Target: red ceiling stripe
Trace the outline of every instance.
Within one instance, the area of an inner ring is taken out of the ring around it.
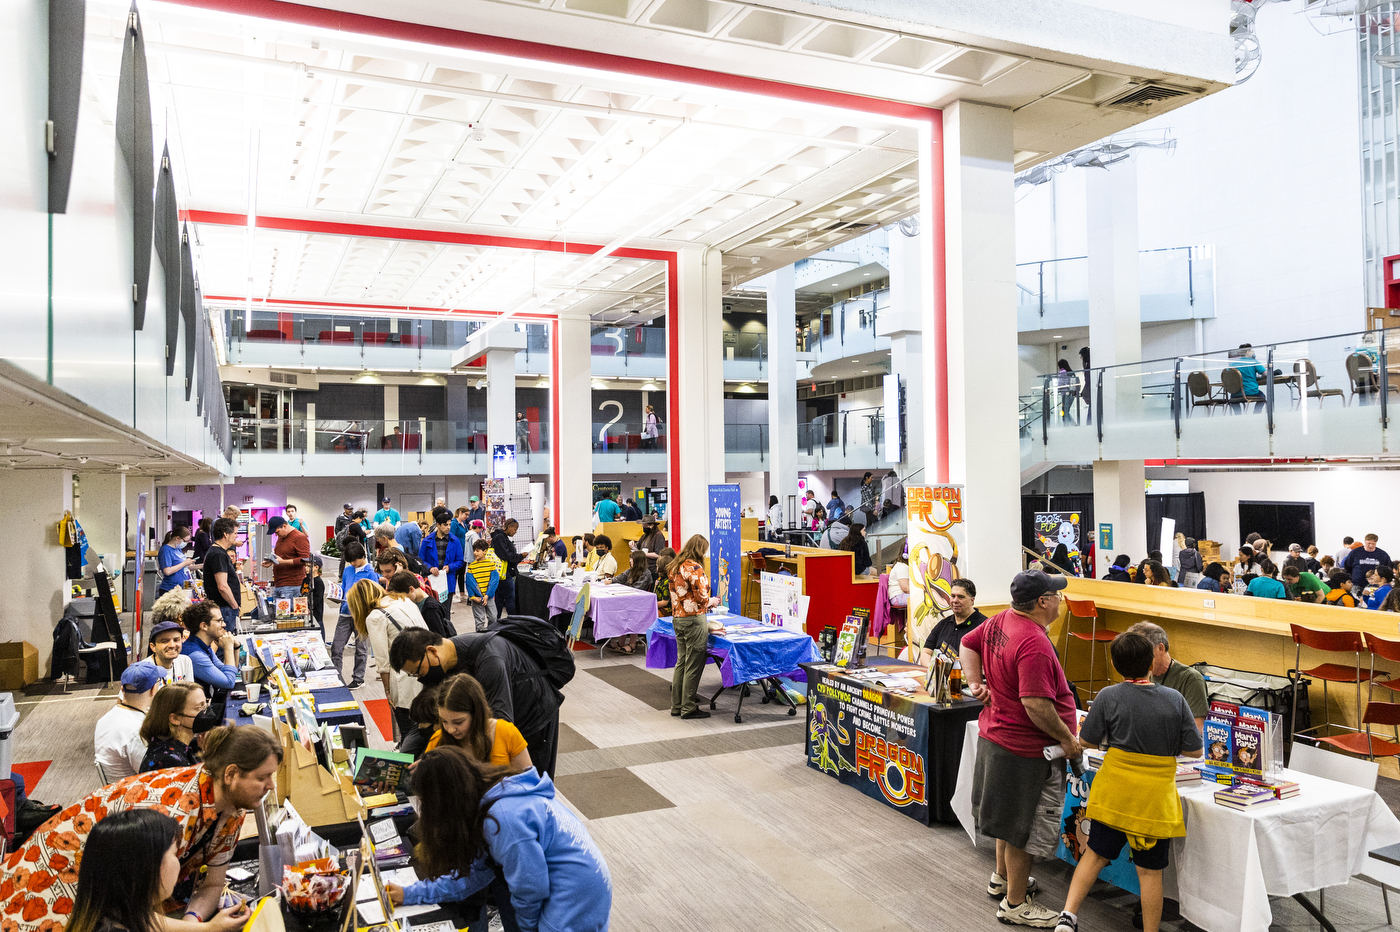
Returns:
[[[301,308],[316,309],[322,308],[333,309],[363,310],[405,316],[425,313],[438,317],[444,315],[491,318],[503,316],[506,312],[489,310],[461,309],[452,310],[422,306],[395,305],[290,299],[254,299],[253,310],[283,311]],[[523,312],[512,315],[512,319],[535,321],[548,321],[556,319],[557,315],[543,312]],[[204,295],[204,303],[227,303],[243,305],[247,297],[227,295]]]

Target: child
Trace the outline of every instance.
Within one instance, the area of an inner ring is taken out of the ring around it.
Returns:
[[[1091,823],[1087,850],[1079,862],[1055,932],[1077,932],[1077,911],[1102,870],[1119,855],[1125,842],[1130,842],[1140,884],[1144,932],[1158,932],[1162,910],[1162,872],[1168,862],[1170,838],[1186,835],[1181,806],[1175,783],[1176,756],[1200,757],[1203,743],[1188,704],[1178,691],[1150,682],[1154,646],[1145,636],[1127,631],[1114,639],[1109,649],[1113,664],[1125,681],[1102,689],[1092,705],[1078,737],[1085,747],[1100,746],[1108,748],[1104,762],[1091,787],[1086,814]]]
[[[349,607],[349,593],[357,582],[367,579],[378,583],[377,569],[369,564],[364,546],[354,540],[347,542],[343,553],[346,564],[342,576],[342,600],[332,644],[332,658],[337,674],[343,675],[342,659],[351,635],[355,637],[354,667],[349,688],[356,689],[362,687],[366,670],[369,650],[367,641],[356,633]]]
[[[1353,592],[1353,582],[1350,576],[1344,572],[1338,571],[1333,573],[1329,580],[1331,587],[1325,598],[1327,604],[1344,607],[1352,608],[1356,607],[1357,601]]]
[[[472,544],[472,560],[466,566],[464,577],[468,602],[472,608],[476,632],[485,632],[494,616],[492,601],[500,578],[497,562],[490,553],[489,540],[479,539]]]
[[[312,617],[318,627],[324,631],[323,618],[323,605],[325,585],[322,575],[323,570],[321,557],[313,555],[312,560],[307,567],[308,579],[307,586],[309,610]]]

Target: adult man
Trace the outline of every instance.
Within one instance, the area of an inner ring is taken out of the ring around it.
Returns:
[[[377,559],[375,554],[397,547],[396,530],[393,525],[386,523],[377,523],[373,529],[372,536],[374,551],[367,551],[373,563]],[[413,553],[417,554],[418,550],[414,549]]]
[[[926,666],[940,649],[945,649],[956,657],[959,653],[962,638],[987,620],[986,616],[975,608],[976,586],[969,578],[958,578],[951,582],[949,598],[951,613],[940,620],[931,631],[922,648],[919,661]]]
[[[1151,674],[1152,681],[1158,685],[1176,690],[1186,700],[1199,732],[1209,709],[1209,702],[1204,677],[1196,668],[1182,664],[1170,655],[1168,635],[1164,629],[1154,623],[1143,621],[1130,626],[1125,633],[1136,633],[1145,637],[1152,643],[1154,652]]]
[[[153,611],[153,624],[150,637],[151,662],[156,665],[162,676],[163,682],[194,682],[194,672],[191,659],[181,652],[185,638],[185,630],[182,622],[173,618],[159,618],[161,613]],[[184,603],[177,603],[182,611],[190,605],[187,599]]]
[[[303,534],[307,534],[307,529],[303,521],[298,516],[298,508],[294,505],[288,504],[285,509],[285,516],[288,523],[295,529]]]
[[[595,550],[598,558],[593,570],[601,577],[614,577],[617,573],[617,565],[616,558],[611,555],[612,542],[608,536],[599,534],[595,538]]]
[[[146,750],[146,742],[140,738],[139,731],[156,692],[163,684],[162,672],[154,663],[143,661],[129,666],[122,672],[120,693],[116,705],[98,720],[94,734],[95,762],[101,769],[109,784],[138,773]]]
[[[610,490],[606,493],[604,498],[597,503],[597,513],[599,523],[611,523],[617,521],[621,510],[619,505],[615,498],[616,492]]]
[[[1233,366],[1241,376],[1243,392],[1232,395],[1233,400],[1247,400],[1261,402],[1265,400],[1259,388],[1259,380],[1268,378],[1264,367],[1259,364],[1253,353],[1252,344],[1242,343],[1239,347],[1240,354],[1234,361]]]
[[[393,539],[400,548],[409,553],[418,553],[422,546],[424,535],[417,522],[411,520],[402,522],[394,529]]]
[[[237,631],[241,607],[241,587],[232,556],[237,543],[238,530],[235,520],[226,517],[222,517],[213,523],[211,531],[213,541],[203,563],[203,576],[206,598],[220,610],[223,624],[228,630]]]
[[[1352,577],[1354,586],[1359,590],[1365,587],[1368,574],[1377,567],[1383,565],[1389,566],[1391,559],[1386,552],[1378,548],[1378,535],[1371,533],[1365,536],[1362,547],[1351,550],[1340,567]]]
[[[835,489],[833,488],[830,498],[826,506],[829,520],[834,522],[841,517],[845,509],[845,505]]]
[[[381,507],[375,514],[373,520],[373,524],[377,526],[387,522],[391,528],[396,527],[402,519],[399,513],[390,506],[390,498],[386,496],[381,499]]]
[[[363,579],[377,580],[376,568],[369,561],[364,546],[357,541],[348,541],[344,551],[345,565],[342,575],[342,591],[346,597],[342,601],[333,638],[331,655],[336,673],[343,676],[343,654],[351,636],[355,637],[354,667],[349,687],[355,689],[363,686],[369,650],[367,641],[356,632],[349,610],[348,594],[355,584]]]
[[[803,518],[803,526],[809,528],[814,525],[814,517],[817,503],[813,489],[808,489],[802,502],[800,507]]]
[[[1335,564],[1338,569],[1342,568],[1345,561],[1355,547],[1355,543],[1354,538],[1347,536],[1343,538],[1343,546],[1334,556]]]
[[[207,601],[191,604],[184,612],[183,623],[189,635],[182,648],[182,654],[190,658],[195,681],[202,685],[211,697],[214,690],[228,690],[234,687],[237,677],[237,642],[233,635],[226,631],[221,614]]]
[[[472,495],[469,500],[470,506],[468,516],[468,523],[480,520],[484,522],[485,514],[485,509],[481,504],[478,496]]]
[[[1331,588],[1312,573],[1300,570],[1296,565],[1286,565],[1280,572],[1281,581],[1285,587],[1286,597],[1292,600],[1320,603],[1324,601]]]
[[[306,565],[310,559],[310,545],[306,534],[294,528],[284,517],[273,517],[268,520],[267,526],[270,533],[276,536],[277,540],[268,559],[263,561],[263,566],[273,566],[272,594],[274,599],[293,599],[300,595],[306,574]]]
[[[509,615],[515,612],[515,582],[518,575],[518,566],[522,560],[511,538],[518,530],[519,522],[513,518],[507,520],[502,528],[493,529],[491,533],[492,550],[505,566],[505,570],[497,587],[495,597],[499,613]]]
[[[980,833],[996,839],[996,869],[987,888],[989,895],[1001,897],[995,917],[1006,924],[1053,929],[1059,914],[1038,904],[1031,896],[1036,888],[1028,875],[1033,856],[1052,856],[1059,841],[1059,816],[1064,801],[1065,761],[1044,759],[1044,747],[1059,744],[1068,761],[1081,757],[1081,747],[1076,736],[1075,700],[1046,630],[1057,619],[1066,578],[1033,570],[1016,575],[1011,584],[1011,607],[962,637],[960,649],[961,665],[973,696],[987,703],[979,718],[980,731],[972,787],[973,818]]]
[[[157,917],[155,927],[167,932],[203,932],[240,929],[249,917],[246,903],[219,909],[228,867],[248,810],[255,809],[273,786],[282,754],[280,743],[269,731],[252,725],[214,730],[205,741],[203,764],[193,767],[148,771],[103,788],[69,806],[42,826],[0,865],[0,912],[8,932],[33,932],[62,929],[72,915],[79,881],[78,865],[94,823],[128,809],[152,809],[178,821],[173,850],[179,868],[161,876],[166,884],[192,880],[194,887],[182,919]],[[132,903],[133,908],[160,909],[160,904]]]
[[[450,619],[452,598],[456,591],[458,572],[465,563],[461,544],[450,532],[450,514],[445,508],[437,512],[436,532],[422,542],[419,557],[427,565],[429,575],[433,577],[446,576],[446,592],[440,599]]]
[[[531,655],[504,636],[491,633],[467,633],[447,640],[424,629],[407,629],[395,639],[390,648],[390,663],[395,671],[403,670],[416,677],[428,688],[450,675],[467,672],[481,683],[495,716],[515,724],[527,742],[531,761],[539,772],[552,774],[557,754],[558,710],[562,698]]]
[[[346,527],[354,522],[353,511],[353,505],[348,502],[343,504],[343,510],[342,514],[336,517],[334,527],[334,536],[338,539]]]

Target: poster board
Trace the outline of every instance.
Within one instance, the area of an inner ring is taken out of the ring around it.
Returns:
[[[492,448],[492,477],[496,479],[512,479],[518,477],[518,466],[515,444],[494,444]]]
[[[805,634],[806,597],[802,595],[802,579],[798,576],[766,572],[760,574],[761,610],[761,620],[766,623]]]
[[[721,607],[736,612],[741,604],[740,531],[739,517],[740,507],[740,487],[736,484],[715,484],[709,486],[710,534],[710,592],[719,598]]]
[[[1083,559],[1084,542],[1081,516],[1080,512],[1037,512],[1034,516],[1034,535],[1047,559],[1051,557],[1058,546],[1062,544],[1067,548],[1069,565],[1063,569],[1070,570],[1077,576],[1084,576]]]
[[[965,574],[965,567],[959,563],[965,543],[965,517],[962,502],[964,488],[960,485],[937,485],[933,486],[909,486],[906,490],[910,584],[907,637],[909,645],[922,645],[938,621],[950,610],[949,596],[952,582]],[[917,655],[917,648],[906,647],[900,658],[913,660]]]

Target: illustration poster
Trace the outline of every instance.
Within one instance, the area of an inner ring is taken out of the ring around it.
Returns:
[[[1077,865],[1082,854],[1087,848],[1090,821],[1086,815],[1088,795],[1094,775],[1093,771],[1086,770],[1082,779],[1075,779],[1071,773],[1067,783],[1061,821],[1060,841],[1056,853],[1060,859],[1072,865]],[[1140,893],[1136,869],[1131,861],[1131,846],[1125,844],[1117,859],[1109,863],[1099,874],[1099,878],[1123,890],[1136,894]]]
[[[805,634],[805,623],[801,578],[797,576],[766,572],[760,575],[761,597],[761,620],[767,624],[781,627]]]
[[[813,670],[809,674],[809,697],[806,747],[809,765],[924,823],[929,823],[928,780],[928,708],[906,697],[882,691],[865,689],[859,682]]]
[[[1038,549],[1042,551],[1047,559],[1052,559],[1059,545],[1065,545],[1069,565],[1057,564],[1079,576],[1084,576],[1082,561],[1082,535],[1081,514],[1077,512],[1037,512],[1034,516],[1034,531]]]
[[[737,613],[741,604],[740,487],[736,484],[717,484],[709,486],[711,595],[719,597],[721,606]]]
[[[492,448],[492,476],[497,479],[518,478],[518,467],[516,449],[515,444],[495,444]]]
[[[910,570],[910,591],[908,624],[910,645],[922,645],[933,628],[950,608],[948,599],[952,581],[965,574],[959,559],[965,540],[965,518],[962,505],[963,486],[958,485],[911,486],[906,489],[908,563]],[[906,648],[900,659],[913,659]]]

